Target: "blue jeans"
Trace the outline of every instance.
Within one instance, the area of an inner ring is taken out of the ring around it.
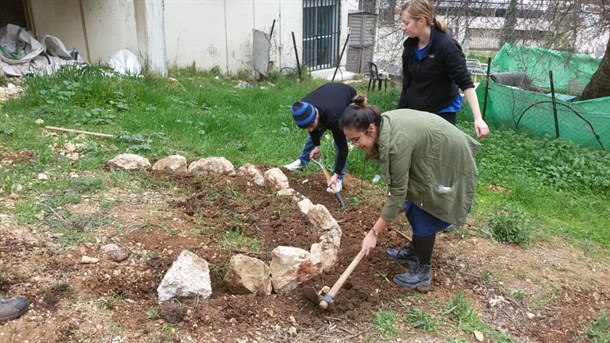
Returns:
[[[299,158],[301,164],[306,165],[310,162],[310,154],[314,147],[311,139],[311,135],[308,134],[303,150]],[[343,180],[346,168],[347,168],[347,160],[343,169],[339,174],[338,179]],[[335,165],[337,164],[338,156],[338,147],[335,142],[334,146],[335,148]],[[322,129],[324,130],[319,130],[320,137],[323,138],[324,133],[327,129]]]

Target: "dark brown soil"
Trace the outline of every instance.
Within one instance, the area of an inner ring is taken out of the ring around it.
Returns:
[[[433,285],[424,293],[398,287],[391,281],[394,274],[404,272],[403,267],[385,257],[383,249],[388,246],[402,246],[408,241],[393,232],[380,237],[377,248],[356,268],[327,311],[322,311],[304,297],[300,287],[287,296],[231,295],[222,282],[223,273],[232,254],[243,253],[270,263],[270,251],[281,244],[308,249],[320,236],[294,203],[256,186],[241,177],[201,178],[160,174],[150,175],[178,185],[178,191],[152,190],[139,201],[126,201],[105,214],[94,201],[71,208],[74,213],[88,212],[112,217],[111,223],[95,230],[93,241],[77,247],[60,247],[57,236],[37,227],[19,227],[0,222],[0,292],[26,296],[32,304],[30,311],[20,319],[0,325],[0,341],[37,342],[151,342],[156,341],[215,342],[357,342],[384,338],[371,321],[378,309],[393,309],[404,317],[413,307],[431,313],[445,313],[452,299],[461,291],[473,302],[475,310],[492,329],[507,332],[518,342],[581,342],[586,336],[586,327],[602,308],[610,313],[610,275],[607,261],[596,260],[560,241],[524,248],[494,243],[487,239],[477,237],[478,228],[473,224],[439,235],[433,258]],[[302,284],[317,289],[332,286],[359,251],[361,240],[376,220],[384,200],[384,190],[348,176],[342,193],[349,207],[341,211],[334,196],[326,192],[324,176],[316,174],[305,179],[289,175],[290,185],[313,202],[325,205],[341,226],[343,233],[338,263],[333,270]],[[165,272],[184,248],[207,260],[210,264],[213,293],[207,300],[186,300],[179,303],[159,303],[156,290]],[[451,336],[473,341],[474,336],[457,328],[457,322],[442,324],[432,334],[412,327],[405,320],[394,324],[410,342],[446,341]],[[252,252],[245,247],[230,249],[222,246],[222,233],[233,229],[260,241],[260,249]],[[112,242],[132,253],[126,261],[118,263],[98,248]],[[96,264],[80,264],[82,255],[100,258]],[[523,290],[524,298],[511,297],[511,290]],[[402,216],[397,225],[407,233],[405,220]],[[127,190],[113,190],[119,195]]]

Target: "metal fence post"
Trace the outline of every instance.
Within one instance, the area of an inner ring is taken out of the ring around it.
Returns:
[[[553,75],[552,70],[549,70],[550,85],[551,89],[552,101],[552,105],[554,117],[555,129],[556,134],[556,138],[559,138],[560,136],[558,122],[557,110],[556,105],[556,100],[554,88]]]

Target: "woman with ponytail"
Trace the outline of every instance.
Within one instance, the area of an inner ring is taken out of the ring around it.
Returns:
[[[444,21],[435,17],[433,8],[429,0],[412,0],[403,5],[400,14],[402,22],[402,30],[407,38],[403,44],[402,65],[403,70],[402,91],[397,108],[408,108],[435,113],[455,125],[456,121],[456,113],[460,111],[463,99],[459,92],[458,87],[463,91],[473,113],[475,131],[478,138],[485,138],[489,132],[489,128],[482,118],[477,97],[471,77],[466,65],[466,59],[460,45],[451,37],[447,34],[448,28]]]
[[[367,158],[381,164],[381,171],[390,191],[379,217],[362,242],[362,249],[367,256],[376,245],[378,236],[383,234],[388,226],[403,208],[413,231],[412,244],[400,249],[386,248],[386,254],[393,259],[408,266],[408,271],[394,276],[393,281],[400,286],[411,288],[430,285],[432,281],[431,258],[437,232],[444,230],[451,224],[460,225],[464,223],[471,207],[478,174],[475,162],[475,156],[480,144],[439,116],[426,112],[409,109],[398,109],[381,114],[377,107],[367,105],[365,96],[357,95],[352,105],[347,108],[341,117],[339,125],[352,144],[366,153]]]

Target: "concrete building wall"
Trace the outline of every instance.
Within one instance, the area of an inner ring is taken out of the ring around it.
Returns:
[[[294,67],[296,63],[291,32],[295,34],[298,52],[302,56],[303,4],[301,0],[165,0],[164,16],[167,57],[168,65],[181,67],[193,65],[202,70],[218,66],[221,71],[234,73],[243,70],[252,70],[253,28],[270,34],[274,18],[276,22],[271,42],[270,58],[274,61],[276,69],[286,66]],[[106,63],[115,51],[126,48],[143,58],[138,45],[138,37],[133,0],[29,0],[32,8],[33,27],[39,37],[48,34],[56,36],[62,40],[68,49],[76,48],[85,60]],[[341,5],[341,44],[345,41],[348,32],[347,25],[348,1],[342,0]]]

